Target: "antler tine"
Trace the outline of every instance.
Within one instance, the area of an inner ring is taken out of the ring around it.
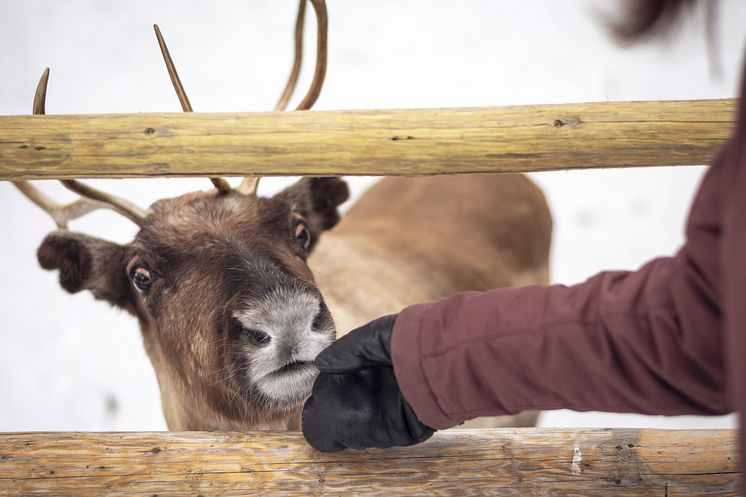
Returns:
[[[109,208],[126,217],[139,226],[142,226],[147,213],[140,207],[125,199],[96,189],[88,185],[76,180],[61,180],[61,183],[68,189],[80,195],[85,199],[89,199]]]
[[[325,0],[310,0],[314,8],[317,20],[317,50],[315,71],[312,83],[308,91],[296,110],[308,110],[314,105],[319,95],[324,82],[327,64],[327,48],[328,26],[328,18]]]
[[[315,10],[317,21],[317,52],[315,72],[311,86],[296,110],[307,110],[311,108],[319,96],[325,77],[327,62],[328,19],[325,0],[310,0]],[[296,87],[301,67],[303,47],[303,34],[306,0],[300,0],[295,29],[295,53],[293,66],[286,86],[274,110],[280,111],[285,109]],[[237,189],[241,193],[252,195],[256,195],[257,187],[261,177],[257,176],[246,176]]]
[[[299,0],[298,14],[296,20],[294,42],[294,60],[290,75],[285,88],[275,107],[274,111],[282,111],[286,109],[287,105],[295,90],[299,76],[301,67],[303,50],[303,36],[305,17],[305,12],[306,0]]]
[[[192,112],[193,110],[179,77],[167,46],[159,28],[157,24],[154,24],[154,30],[171,80],[184,112]],[[223,194],[231,191],[231,187],[225,179],[218,177],[211,177],[210,180],[218,191]]]
[[[50,70],[48,66],[44,71],[38,83],[35,91],[32,109],[32,115],[45,115],[45,109],[46,95]]]
[[[157,24],[154,24],[154,28],[158,43],[164,59],[169,75],[178,98],[184,112],[193,112],[193,110],[182,84],[179,77],[167,46],[160,30]]]
[[[141,226],[146,214],[142,209],[126,200],[97,190],[74,180],[65,180],[61,182],[68,188],[79,193],[84,197],[68,204],[61,204],[53,200],[27,181],[12,182],[23,194],[43,210],[50,214],[58,228],[66,229],[69,221],[82,216],[97,209],[106,208],[116,211]],[[44,115],[45,109],[46,93],[49,75],[49,68],[47,68],[42,75],[36,89],[33,104],[33,115]]]
[[[50,215],[59,229],[67,229],[67,225],[70,220],[78,218],[92,211],[106,207],[102,204],[88,199],[79,199],[69,204],[61,204],[55,201],[27,181],[16,181],[12,183],[30,200],[39,207]]]
[[[261,178],[260,176],[245,176],[239,185],[236,189],[239,193],[246,195],[256,195],[257,193],[258,185]]]

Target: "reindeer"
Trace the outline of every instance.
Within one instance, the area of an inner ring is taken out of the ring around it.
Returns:
[[[349,198],[347,183],[336,177],[307,177],[269,198],[257,195],[258,178],[246,177],[235,190],[222,178],[210,178],[215,188],[157,201],[146,210],[73,179],[61,182],[81,198],[68,205],[57,204],[26,181],[14,183],[25,195],[52,216],[59,229],[47,235],[36,252],[42,268],[58,271],[61,288],[73,293],[88,289],[94,296],[128,312],[138,319],[145,348],[158,378],[165,420],[171,430],[212,430],[299,429],[299,413],[318,372],[312,360],[335,339],[336,329],[345,332],[379,315],[394,312],[409,304],[436,299],[461,291],[547,282],[551,219],[542,192],[523,174],[455,177],[387,178],[371,188],[340,221],[339,206]],[[136,223],[140,228],[132,243],[121,245],[68,230],[68,222],[101,207],[111,209]],[[318,96],[325,75],[327,18],[324,0],[311,0],[318,22],[317,62],[313,82],[297,110],[309,110]],[[296,30],[296,56],[293,70],[276,110],[283,110],[293,92],[298,77],[305,0],[300,0]],[[169,73],[184,111],[192,110],[158,27],[154,27]],[[535,412],[487,421],[482,426],[533,425]],[[38,84],[33,107],[34,114],[44,114],[48,69]]]

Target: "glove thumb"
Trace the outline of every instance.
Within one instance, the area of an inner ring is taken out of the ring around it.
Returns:
[[[378,366],[391,366],[391,337],[396,318],[395,314],[381,317],[352,331],[332,344],[318,355],[315,361],[316,365],[321,372],[338,374]]]

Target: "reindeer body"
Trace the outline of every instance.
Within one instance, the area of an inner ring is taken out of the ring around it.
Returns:
[[[546,284],[548,279],[548,257],[551,234],[551,218],[541,191],[524,175],[476,175],[469,176],[406,178],[386,178],[373,187],[343,217],[339,225],[322,237],[309,262],[317,283],[335,319],[338,336],[379,316],[395,312],[408,305],[440,299],[457,292],[534,284]]]

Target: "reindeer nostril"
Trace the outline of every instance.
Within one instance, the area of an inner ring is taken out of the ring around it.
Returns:
[[[244,327],[244,333],[251,344],[258,346],[264,346],[269,344],[271,340],[270,335],[260,330],[249,328]]]
[[[314,318],[311,327],[312,331],[321,331],[325,330],[327,323],[328,319],[327,314],[323,311],[319,311]]]

